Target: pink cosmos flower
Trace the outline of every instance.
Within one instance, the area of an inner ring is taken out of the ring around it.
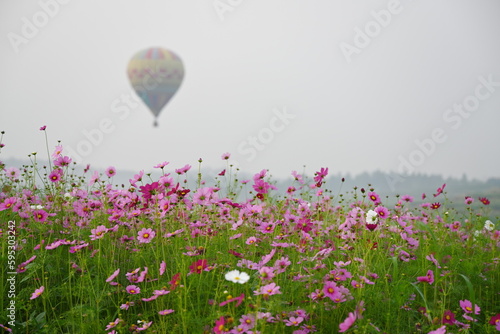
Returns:
[[[54,182],[59,182],[61,179],[63,174],[63,170],[59,168],[56,168],[50,173],[48,177],[50,181],[56,183]]]
[[[91,231],[90,239],[93,240],[99,239],[103,237],[106,232],[107,234],[108,229],[103,225],[100,225],[93,229]]]
[[[184,174],[191,169],[191,165],[187,164],[183,167],[175,170],[176,173],[180,175]]]
[[[120,272],[120,268],[119,268],[105,280],[107,281],[105,282],[109,282],[108,283],[115,279],[118,275]]]
[[[339,296],[340,295],[340,291],[338,288],[336,283],[331,281],[326,281],[323,288],[324,295],[328,297],[333,300]]]
[[[135,304],[135,303],[131,301],[127,301],[126,303],[120,305],[120,309],[128,310],[130,306],[134,306]]]
[[[380,206],[377,207],[373,210],[376,212],[377,212],[379,218],[384,219],[388,218],[390,213],[388,209],[384,207]]]
[[[223,316],[221,316],[215,323],[215,328],[214,326],[213,330],[216,334],[220,334],[224,333],[224,330],[225,320]]]
[[[151,297],[147,298],[142,298],[142,301],[147,302],[152,301],[158,298],[159,295],[157,295],[153,294]]]
[[[130,294],[137,294],[141,292],[140,288],[135,285],[130,285],[126,287],[126,291]]]
[[[37,298],[43,293],[45,288],[44,287],[44,286],[39,287],[41,288],[36,289],[30,298],[30,300],[36,299]]]
[[[105,330],[109,330],[117,326],[122,320],[119,318],[116,319],[112,322],[109,323],[105,329]]]
[[[26,266],[32,262],[33,261],[34,261],[37,256],[35,255],[36,256],[32,256],[31,258],[24,262],[19,264],[16,270],[16,272],[21,273],[26,271]]]
[[[455,324],[455,320],[456,321],[454,313],[450,310],[445,310],[442,318],[441,321],[442,324],[448,324],[452,325]]]
[[[144,228],[138,232],[138,235],[137,240],[141,243],[149,243],[155,236],[155,232],[150,228]]]
[[[284,321],[286,326],[298,326],[303,322],[304,318],[300,317],[289,317],[291,318],[287,319]]]
[[[491,317],[490,321],[488,322],[489,324],[498,326],[500,323],[500,313],[496,314],[496,315]]]
[[[105,170],[105,174],[110,178],[114,176],[115,174],[116,176],[116,168],[112,166],[110,166]]]
[[[167,262],[163,261],[160,263],[159,274],[160,276],[164,274],[166,270],[166,263]]]
[[[241,325],[246,326],[247,330],[251,329],[255,327],[255,322],[256,320],[254,315],[252,314],[248,314],[246,315],[242,315],[240,319],[239,320]]]
[[[21,173],[19,169],[15,167],[10,167],[6,169],[5,170],[5,174],[9,179],[14,180],[18,179]]]
[[[151,321],[149,322],[142,322],[142,326],[140,327],[138,327],[134,330],[139,331],[143,331],[147,329],[151,326],[153,322]]]
[[[64,167],[69,166],[72,161],[72,160],[70,157],[66,156],[60,156],[55,160],[54,161],[54,165],[60,167]]]
[[[199,188],[193,196],[193,203],[195,203],[201,205],[211,205],[216,199],[217,201],[217,196],[215,192],[214,194],[214,189],[210,187],[202,187],[204,188]]]
[[[460,307],[467,313],[473,313],[472,304],[469,300],[460,300]],[[474,312],[477,316],[479,314],[481,309],[480,308],[478,305],[475,305]]]
[[[16,204],[18,199],[16,198],[18,197],[10,197],[6,199],[5,200],[3,203],[0,203],[0,211],[2,211],[8,209],[12,207],[15,207]]]
[[[261,287],[260,290],[255,290],[254,293],[256,295],[263,295],[265,299],[266,298],[269,296],[277,294],[281,294],[280,287],[281,286],[277,286],[274,282],[267,285]]]
[[[137,182],[141,182],[142,180],[143,174],[144,176],[144,172],[142,169],[137,175],[136,173],[132,179],[129,179],[130,184],[135,187],[137,187]]]
[[[221,159],[223,160],[227,160],[229,159],[231,154],[229,153],[224,153],[223,155],[222,153]]]
[[[56,145],[54,151],[51,156],[53,156],[51,157],[55,159],[57,158],[62,154],[63,150],[63,146],[61,145]]]
[[[162,169],[170,163],[166,161],[163,162],[158,164],[153,167],[154,168],[158,168]]]
[[[175,312],[173,309],[164,309],[166,310],[159,311],[158,314],[161,315],[167,315],[172,313]]]
[[[339,325],[339,333],[342,333],[348,330],[354,323],[356,319],[356,315],[352,312],[350,312],[347,318],[340,324]]]
[[[442,187],[438,188],[436,194],[432,195],[435,197],[436,197],[443,193],[444,190],[446,186],[446,184],[443,184]]]
[[[412,201],[413,203],[414,198],[412,196],[408,195],[403,195],[401,198],[402,201],[411,203]]]
[[[441,326],[441,327],[433,331],[431,331],[427,334],[445,334],[446,332],[446,326]]]
[[[46,221],[48,217],[48,213],[45,210],[41,209],[39,210],[34,210],[33,213],[34,220],[37,222],[44,222]]]
[[[45,125],[41,127],[40,126],[40,131],[45,131],[47,126]]]
[[[236,301],[235,307],[238,307],[243,301],[245,296],[243,292],[240,296],[232,298],[220,303],[219,306],[221,307],[229,303]]]
[[[271,280],[275,277],[274,268],[263,266],[263,267],[259,269],[260,278],[263,280]]]
[[[257,238],[255,237],[250,237],[244,242],[248,245],[253,245],[257,244]]]
[[[373,205],[377,205],[381,203],[380,196],[375,192],[369,192],[368,195],[369,199],[375,204]]]
[[[430,284],[432,284],[434,281],[434,274],[432,270],[428,270],[427,275],[425,276],[416,277],[419,282],[426,282]]]

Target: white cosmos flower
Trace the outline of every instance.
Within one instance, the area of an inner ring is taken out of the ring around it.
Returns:
[[[250,278],[250,277],[247,273],[238,271],[239,270],[232,270],[225,274],[225,279],[232,282],[237,283],[243,284],[247,282]]]
[[[378,213],[373,210],[369,210],[366,214],[366,223],[371,224],[376,224],[378,220]]]
[[[495,229],[495,225],[492,221],[488,220],[486,222],[485,220],[484,229],[486,229],[488,231],[493,231]]]

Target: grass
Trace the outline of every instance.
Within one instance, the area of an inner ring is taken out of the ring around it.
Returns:
[[[15,276],[15,292],[9,291],[9,284],[2,284],[0,323],[18,333],[277,333],[379,333],[498,333],[494,323],[500,316],[500,234],[498,221],[489,216],[488,207],[477,200],[464,211],[456,212],[445,190],[422,205],[416,205],[412,199],[381,200],[376,190],[356,188],[337,195],[322,190],[327,170],[318,171],[312,180],[304,175],[293,183],[285,196],[277,195],[265,170],[242,182],[229,166],[226,174],[213,177],[218,187],[206,187],[200,169],[198,183],[193,188],[184,182],[186,170],[168,171],[166,166],[159,167],[164,174],[157,181],[138,174],[127,187],[113,185],[112,176],[93,174],[76,175],[70,165],[61,164],[63,155],[55,155],[52,164],[44,169],[35,162],[19,171],[3,166],[0,180],[1,264],[0,279],[4,282]],[[249,280],[240,285],[224,278],[233,269],[249,274]],[[379,212],[370,226],[367,216],[371,209]],[[7,264],[13,254],[15,265],[11,269]],[[140,293],[130,293],[130,285],[140,289]],[[6,310],[13,303],[16,307],[13,315]],[[10,239],[15,240],[15,247],[8,248]],[[45,289],[40,295],[33,294],[41,287]],[[474,312],[474,304],[481,310]]]

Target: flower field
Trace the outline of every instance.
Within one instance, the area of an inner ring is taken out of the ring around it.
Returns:
[[[324,188],[329,168],[322,168],[310,177],[292,171],[293,182],[279,194],[268,171],[262,170],[246,181],[238,179],[238,171],[230,166],[230,154],[221,155],[228,167],[217,175],[203,175],[189,165],[176,169],[165,162],[154,166],[162,175],[156,179],[140,171],[125,185],[115,185],[112,178],[118,173],[112,166],[102,173],[92,171],[88,165],[80,176],[61,145],[50,151],[50,163],[45,166],[37,164],[36,155],[31,155],[33,163],[20,169],[2,165],[0,169],[1,286],[2,290],[0,326],[5,332],[24,333],[341,333],[498,333],[500,329],[500,224],[497,217],[489,216],[488,198],[465,198],[466,212],[457,212],[447,198],[446,185],[438,185],[422,198],[429,201],[417,206],[412,197],[404,194],[390,200],[366,184],[337,194]],[[197,183],[187,182],[187,173],[198,173]],[[207,186],[208,179],[216,185]]]

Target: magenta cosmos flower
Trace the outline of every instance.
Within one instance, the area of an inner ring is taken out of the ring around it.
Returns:
[[[432,284],[434,281],[434,274],[432,270],[428,270],[427,275],[425,276],[416,277],[419,282],[426,282],[430,284]]]
[[[150,228],[144,228],[138,232],[138,236],[137,238],[140,243],[149,243],[155,236],[155,232]]]

